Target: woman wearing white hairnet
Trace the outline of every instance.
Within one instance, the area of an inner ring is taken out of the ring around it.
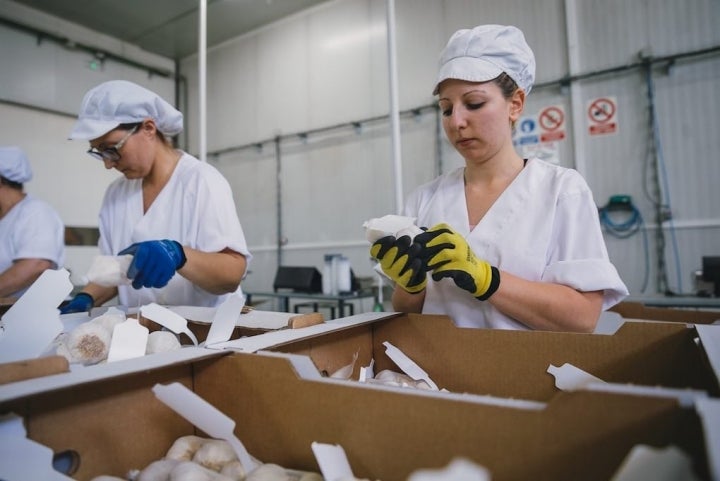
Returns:
[[[54,208],[45,202],[24,192],[24,184],[32,179],[32,171],[28,160],[23,150],[16,146],[0,147],[0,297],[19,298],[46,269],[55,269],[62,266],[64,261],[64,224]]]
[[[89,141],[89,154],[109,169],[113,168],[123,174],[108,187],[101,207],[99,223],[101,255],[133,255],[127,274],[132,284],[109,287],[89,283],[67,304],[60,308],[63,313],[84,311],[107,302],[117,294],[121,305],[135,307],[152,302],[169,305],[216,306],[228,296],[240,290],[240,283],[251,257],[236,211],[230,185],[214,167],[172,147],[170,138],[183,130],[183,115],[156,94],[136,84],[125,81],[108,81],[90,90],[84,97],[78,119],[70,135],[71,139]]]
[[[447,138],[465,160],[465,165],[418,188],[405,203],[405,215],[415,217],[418,225],[430,228],[411,240],[408,236],[386,237],[373,244],[371,253],[396,284],[392,300],[395,310],[449,315],[460,327],[593,331],[602,310],[618,303],[628,292],[607,254],[592,193],[577,171],[550,164],[536,158],[522,159],[513,148],[512,127],[520,117],[535,77],[535,58],[521,31],[513,26],[485,25],[455,32],[441,55],[439,72],[434,88]]]

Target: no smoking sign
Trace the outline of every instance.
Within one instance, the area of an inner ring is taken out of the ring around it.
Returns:
[[[600,135],[613,134],[617,132],[617,101],[615,97],[600,97],[589,101],[587,105],[587,116],[589,120],[588,131],[590,135]]]
[[[544,108],[538,115],[538,122],[542,130],[541,135],[541,142],[547,142],[563,140],[565,137],[565,130],[564,126],[565,120],[565,115],[563,107],[559,105]]]

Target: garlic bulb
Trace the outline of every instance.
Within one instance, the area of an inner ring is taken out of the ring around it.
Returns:
[[[262,464],[246,476],[245,481],[295,481],[295,478],[287,473],[286,469],[276,464],[268,463],[266,464]]]
[[[222,469],[220,470],[220,474],[229,478],[235,481],[242,481],[245,479],[246,473],[244,468],[239,460],[233,460],[224,465]]]
[[[139,473],[135,481],[169,481],[171,472],[181,461],[170,459],[161,459],[151,463]]]
[[[167,452],[165,458],[186,461],[191,461],[198,449],[209,439],[193,435],[188,435],[177,438]]]
[[[235,481],[215,471],[210,470],[191,461],[180,461],[170,472],[169,481]]]
[[[366,230],[366,238],[369,242],[373,243],[383,237],[391,235],[397,237],[407,235],[412,238],[423,231],[414,224],[416,218],[396,215],[385,215],[385,216],[368,220],[362,225]]]
[[[375,376],[374,380],[387,385],[416,388],[421,389],[433,389],[428,383],[423,380],[416,380],[405,374],[392,371],[388,369],[381,371]]]
[[[149,334],[146,347],[146,354],[150,354],[170,351],[182,348],[180,342],[175,334],[169,331],[154,331]]]
[[[100,255],[95,257],[86,275],[88,281],[106,287],[113,287],[125,284],[129,284],[130,282],[126,275],[133,258],[133,255],[113,256]]]
[[[66,352],[70,354],[69,362],[80,362],[88,364],[93,364],[106,359],[108,354],[111,338],[111,332],[101,324],[90,321],[79,325],[69,333],[65,340],[66,350],[59,350],[58,354],[62,354]]]
[[[108,354],[114,326],[126,320],[124,313],[114,309],[112,312],[104,314],[84,323],[80,324],[67,334],[59,336],[56,353],[65,357],[72,363],[94,364],[106,360]]]
[[[219,472],[224,466],[230,462],[238,459],[234,450],[228,442],[223,440],[210,439],[203,443],[193,456],[192,461],[206,468]]]

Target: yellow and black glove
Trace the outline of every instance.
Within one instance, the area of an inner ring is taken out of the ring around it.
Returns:
[[[436,281],[446,277],[451,277],[457,286],[469,292],[478,299],[485,301],[499,288],[500,276],[498,269],[485,261],[476,257],[463,236],[453,231],[449,225],[441,223],[416,236],[413,242],[422,246],[427,269],[432,270],[432,278]]]
[[[409,236],[402,236],[398,238],[391,236],[386,236],[373,243],[370,250],[371,256],[378,260],[384,273],[403,289],[411,293],[420,293],[426,286],[426,275],[427,269],[422,258],[419,245],[413,243]]]

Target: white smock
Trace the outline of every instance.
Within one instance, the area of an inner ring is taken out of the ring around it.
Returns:
[[[168,239],[178,241],[181,245],[206,252],[219,252],[226,248],[244,255],[248,263],[251,258],[242,228],[238,218],[230,185],[216,168],[183,152],[170,178],[148,210],[143,215],[142,179],[127,179],[122,177],[113,181],[106,191],[100,213],[100,252],[105,255],[115,255],[132,244],[144,241]],[[119,304],[129,307],[136,307],[153,302],[163,305],[183,305],[213,307],[220,304],[231,294],[217,295],[208,292],[190,282],[176,272],[164,288],[146,288],[136,289],[124,285],[118,287]]]
[[[26,194],[24,199],[15,205],[0,221],[0,273],[5,272],[16,261],[22,259],[43,259],[52,262],[54,268],[62,267],[64,263],[64,225],[56,211],[47,203],[30,195]],[[10,297],[20,297],[28,288],[24,288],[14,293]]]
[[[410,195],[405,205],[405,215],[415,217],[418,226],[429,228],[444,221],[465,238],[475,254],[497,268],[527,280],[567,285],[579,291],[604,291],[603,310],[611,307],[628,295],[628,291],[609,259],[591,190],[578,172],[533,158],[494,203],[475,228],[470,231],[464,185],[464,168],[459,168],[420,187]],[[487,302],[480,302],[468,292],[457,287],[450,277],[435,283],[429,275],[422,313],[448,315],[459,327],[511,329],[530,329],[526,325],[503,314]]]

